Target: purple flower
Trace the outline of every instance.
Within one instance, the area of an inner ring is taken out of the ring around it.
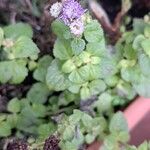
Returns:
[[[75,0],[66,0],[63,2],[63,6],[62,11],[59,17],[66,25],[68,25],[73,22],[73,21],[78,19],[81,18],[82,14],[83,15],[85,11],[79,3]]]
[[[84,31],[84,24],[81,19],[79,19],[74,21],[69,25],[70,29],[71,33],[72,33],[77,36],[83,35],[82,34]]]

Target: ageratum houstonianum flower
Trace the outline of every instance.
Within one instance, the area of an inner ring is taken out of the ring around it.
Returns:
[[[75,0],[66,0],[63,2],[63,6],[62,11],[59,17],[66,25],[70,25],[73,21],[78,19],[81,18],[81,17],[84,13],[85,11],[79,3]]]
[[[84,24],[82,20],[80,19],[74,21],[70,24],[69,28],[70,26],[70,29],[71,33],[72,33],[77,36],[81,35],[84,31]]]
[[[59,16],[62,10],[62,3],[58,2],[55,3],[51,6],[50,11],[51,16],[55,17],[56,18]]]
[[[78,36],[82,34],[84,30],[84,24],[82,20],[82,17],[85,12],[85,11],[77,0],[65,0],[61,3],[56,2],[55,5],[54,3],[50,9],[50,12],[53,17],[58,18],[64,22],[67,26],[69,26],[70,29],[73,34]]]

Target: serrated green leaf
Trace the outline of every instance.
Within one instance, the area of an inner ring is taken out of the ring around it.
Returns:
[[[129,99],[130,100],[134,99],[134,98],[137,94],[135,90],[131,84],[123,81],[119,81],[116,87],[117,95],[123,98]]]
[[[35,83],[31,88],[27,94],[27,98],[30,102],[35,103],[42,103],[42,104],[46,102],[47,100],[47,98],[50,93],[50,92],[47,86],[43,83]]]
[[[76,70],[76,67],[73,61],[71,60],[73,59],[70,59],[68,60],[64,63],[62,67],[62,71],[65,73],[69,73],[73,71],[75,68]]]
[[[94,80],[100,77],[100,73],[99,69],[100,71],[100,67],[101,66],[97,65],[88,64],[78,69],[79,73],[80,74],[82,79],[86,81],[90,80]]]
[[[59,61],[55,59],[56,60],[53,60],[49,68],[48,69],[46,77],[46,82],[49,88],[51,89],[55,89],[57,91],[61,91],[66,89],[66,87],[67,89],[70,83],[66,76],[65,76],[61,70],[62,65],[60,61],[59,63]]]
[[[10,100],[7,106],[7,109],[9,112],[16,113],[20,112],[21,106],[20,100],[16,99],[18,98],[13,98],[15,99]]]
[[[87,87],[82,87],[80,91],[80,96],[82,100],[86,100],[86,99],[90,98],[91,94],[90,93],[90,89]]]
[[[69,29],[68,26],[67,26],[62,22],[58,20],[55,20],[52,24],[52,29],[53,31],[57,36],[58,37],[61,39],[65,39],[63,38],[67,39],[70,39],[71,38],[71,34]]]
[[[93,21],[92,21],[88,24],[86,25],[84,34],[85,38],[88,42],[99,42],[104,38],[103,35],[103,31],[99,23],[97,23],[99,22],[95,20]]]
[[[74,110],[72,115],[70,116],[69,117],[69,122],[74,125],[77,125],[82,117],[83,115],[83,113],[82,112],[78,110]]]
[[[90,134],[88,134],[85,136],[85,140],[87,144],[91,144],[95,139],[95,136]]]
[[[79,69],[75,69],[77,70],[73,70],[69,76],[69,79],[71,82],[79,84],[84,82],[84,80],[83,80],[81,75]]]
[[[5,119],[6,121],[7,115],[8,114],[0,113],[0,114],[0,122],[4,121]]]
[[[115,114],[114,115],[111,120],[110,123],[109,128],[110,132],[113,132],[111,133],[116,132],[122,132],[120,131],[128,132],[128,125],[126,120],[122,112],[118,112]]]
[[[73,55],[71,46],[70,41],[57,39],[54,45],[54,51],[53,52],[55,57],[61,60],[66,60],[72,57],[72,55]]]
[[[111,76],[107,78],[105,78],[105,82],[108,86],[113,87],[119,82],[119,76],[115,75]]]
[[[124,48],[124,57],[126,57],[128,59],[136,59],[137,55],[136,57],[136,53],[131,44],[126,44]]]
[[[10,135],[11,135],[11,128],[8,122],[0,122],[0,137],[6,137]]]
[[[73,85],[71,85],[68,89],[69,91],[76,94],[79,93],[79,92],[81,85],[75,84]]]
[[[142,41],[141,45],[146,54],[150,57],[150,39],[144,39],[146,40]]]
[[[28,71],[26,67],[26,61],[22,60],[13,61],[15,60],[11,61],[4,61],[0,62],[0,81],[1,83],[5,83],[9,82],[10,83],[16,84],[20,83],[24,80],[28,73]]]
[[[7,120],[8,124],[12,127],[10,128],[16,128],[18,121],[18,115],[16,114],[11,114],[7,116]]]
[[[99,69],[100,71],[99,72],[101,73],[99,73],[102,78],[106,78],[111,76],[115,74],[117,71],[117,62],[114,60],[113,60],[106,58],[102,58],[101,61]]]
[[[92,55],[97,56],[102,56],[100,57],[108,55],[107,54],[106,47],[105,46],[105,42],[103,39],[99,42],[88,43],[86,46],[86,51],[88,52]]]
[[[37,103],[33,103],[32,106],[32,110],[34,113],[36,117],[45,117],[46,111],[46,107],[44,105]]]
[[[38,81],[45,82],[46,78],[47,70],[50,64],[51,64],[52,59],[53,58],[47,55],[46,55],[44,56],[40,59],[39,59],[36,70],[35,70],[33,75],[34,79],[36,79]]]
[[[73,138],[75,131],[75,126],[69,126],[66,128],[65,129],[63,133],[63,140],[71,140]]]
[[[149,93],[150,85],[150,79],[149,78],[142,75],[138,81],[139,82],[133,83],[133,86],[139,95],[145,97],[150,98],[150,91]]]
[[[106,85],[103,80],[93,80],[93,81],[89,83],[89,86],[91,95],[96,95],[102,93],[104,90],[105,92],[106,86]]]
[[[121,69],[121,76],[125,81],[130,82],[138,82],[139,81],[141,77],[139,76],[141,76],[141,72],[139,67],[137,64],[136,66],[124,68]]]
[[[133,47],[136,51],[137,50],[141,48],[141,42],[145,40],[145,37],[143,35],[139,35],[134,39],[133,43]]]
[[[38,129],[38,133],[41,138],[41,135],[43,139],[47,138],[52,134],[53,134],[56,128],[56,126],[52,123],[51,122],[46,124],[42,124],[38,127],[37,131]]]
[[[141,54],[139,57],[139,62],[140,68],[143,74],[147,76],[149,76],[150,72],[150,58],[146,55],[145,54]]]
[[[86,44],[84,40],[79,38],[75,38],[71,41],[71,45],[73,53],[73,54],[77,55],[81,53],[85,48],[85,44]]]
[[[150,38],[150,25],[147,25],[144,30],[144,33],[145,37]]]
[[[112,105],[111,107],[112,100],[112,96],[111,95],[107,93],[104,93],[100,95],[98,99],[94,104],[95,108],[96,106],[99,112],[103,112],[111,110]]]
[[[28,58],[28,57],[34,60],[35,59],[37,59],[39,51],[38,47],[36,45],[29,37],[21,36],[15,41],[15,42],[13,46],[10,49],[9,47],[9,51],[10,51],[11,51],[11,55],[13,55],[13,56],[13,58]],[[10,56],[9,56],[9,52],[8,51],[8,58],[9,57],[11,58],[12,56]]]
[[[21,36],[26,36],[30,38],[32,38],[33,34],[33,32],[31,26],[29,24],[23,23],[19,22],[21,23],[18,23],[4,27],[4,29],[5,37],[8,38],[16,39]]]
[[[81,119],[83,124],[87,129],[91,129],[92,127],[92,122],[93,120],[91,116],[85,113],[82,115],[82,119]]]

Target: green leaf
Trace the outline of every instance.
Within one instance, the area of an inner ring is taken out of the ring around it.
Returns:
[[[38,64],[36,70],[35,70],[33,75],[34,79],[36,79],[38,81],[45,82],[46,78],[47,70],[52,60],[52,57],[51,57],[47,55],[43,56],[40,60],[39,58]]]
[[[133,86],[139,95],[145,97],[150,98],[150,91],[149,93],[150,85],[150,79],[148,77],[142,76],[141,76],[137,83],[133,83]]]
[[[90,89],[87,87],[82,87],[80,92],[80,96],[82,100],[86,100],[86,99],[90,98],[91,94],[90,93]]]
[[[125,81],[130,82],[138,82],[140,79],[141,74],[140,69],[138,65],[136,65],[136,66],[124,68],[121,69],[121,76]]]
[[[83,115],[83,114],[84,113],[79,110],[75,110],[77,109],[73,110],[73,114],[70,116],[69,117],[69,122],[74,125],[77,125],[81,119]]]
[[[112,132],[118,132],[123,131],[128,132],[128,125],[126,120],[122,112],[118,112],[115,114],[114,115],[111,120],[110,123],[109,128],[110,132],[114,133]]]
[[[143,54],[142,53],[139,57],[139,62],[140,68],[143,74],[149,76],[150,74],[150,59],[147,55]]]
[[[113,87],[117,86],[116,85],[119,81],[120,77],[116,75],[112,75],[114,76],[111,76],[107,78],[105,78],[105,82],[108,86]]]
[[[148,147],[148,143],[146,142],[142,143],[138,148],[138,150],[148,150],[149,148]]]
[[[134,31],[137,35],[142,34],[143,34],[146,24],[143,20],[144,19],[134,19],[133,22],[133,27]]]
[[[28,58],[28,57],[34,60],[35,59],[37,59],[39,51],[38,47],[36,45],[29,37],[21,36],[15,41],[14,45],[9,49],[12,53],[10,54],[14,56],[9,56],[9,51],[8,53],[8,57],[19,58]]]
[[[44,105],[37,103],[33,103],[32,106],[32,110],[34,113],[36,117],[43,117],[41,118],[45,117],[46,111],[46,107]]]
[[[106,85],[103,80],[93,80],[92,83],[91,81],[89,85],[91,96],[94,95],[96,95],[102,93],[104,90],[105,92],[106,86]]]
[[[95,139],[95,136],[91,134],[87,134],[85,137],[85,140],[87,144],[91,144]]]
[[[76,70],[76,67],[73,61],[71,60],[73,59],[70,59],[68,60],[64,63],[62,67],[62,71],[65,73],[71,73],[75,68]]]
[[[126,57],[128,59],[136,59],[136,53],[131,44],[126,44],[124,48],[124,57]]]
[[[132,85],[128,83],[123,81],[119,81],[116,87],[117,93],[118,96],[129,99],[130,100],[134,99],[137,94],[135,90]]]
[[[52,25],[52,29],[53,31],[57,36],[58,37],[61,39],[65,39],[63,38],[67,39],[70,39],[71,38],[71,34],[68,26],[67,26],[62,22],[58,20],[54,20],[56,21],[53,21]]]
[[[73,70],[69,76],[69,79],[71,82],[79,84],[84,82],[84,80],[83,80],[81,75],[79,69],[75,69],[77,70]]]
[[[10,128],[16,128],[18,121],[18,115],[16,114],[11,114],[7,116],[7,120],[8,124],[12,127]]]
[[[102,56],[100,57],[108,55],[107,54],[106,47],[105,46],[105,42],[103,39],[99,42],[88,43],[86,46],[86,51],[88,52],[92,55],[97,56]]]
[[[30,38],[32,38],[33,34],[33,32],[31,26],[25,23],[15,23],[17,24],[10,25],[5,27],[4,29],[5,37],[8,38],[16,39],[21,36],[26,36]]]
[[[0,45],[1,47],[4,37],[4,32],[2,28],[0,28]]]
[[[117,62],[114,60],[112,60],[108,58],[102,58],[101,61],[100,66],[99,64],[100,67],[99,68],[100,72],[99,70],[100,73],[99,73],[102,78],[106,78],[112,76],[110,75],[114,75],[117,71],[117,67],[115,66],[117,66]]]
[[[26,61],[22,60],[18,60],[14,61],[15,60],[11,61],[4,61],[0,62],[0,81],[1,83],[5,83],[10,82],[8,83],[18,84],[20,83],[24,80],[28,73],[28,71],[26,67]]]
[[[50,93],[50,92],[47,86],[43,83],[35,83],[31,88],[27,94],[27,98],[30,102],[34,103],[38,103],[42,104],[46,102],[47,100],[47,98]]]
[[[85,38],[88,42],[100,42],[104,37],[103,38],[104,34],[103,36],[103,31],[99,23],[97,23],[99,22],[95,20],[93,21],[92,21],[88,24],[86,25],[84,34]]]
[[[81,86],[82,85],[74,84],[72,85],[68,88],[69,91],[75,94],[78,94]]]
[[[127,143],[129,141],[130,137],[129,133],[127,132],[121,131],[123,132],[116,133],[117,139],[119,141],[123,143]]]
[[[144,32],[145,37],[150,38],[150,25],[149,25],[145,27]]]
[[[100,74],[99,69],[100,71],[100,66],[98,65],[93,65],[89,63],[89,64],[86,65],[78,69],[80,76],[81,74],[82,79],[86,81],[90,80],[94,80],[100,77]]]
[[[150,57],[150,39],[144,39],[146,40],[142,41],[141,46],[142,44],[142,47],[146,54]]]
[[[5,119],[6,121],[7,115],[7,114],[0,113],[0,122],[4,121]]]
[[[77,55],[81,53],[85,48],[85,41],[82,39],[78,38],[74,38],[71,43],[72,51],[73,49],[73,54]]]
[[[100,95],[98,99],[94,104],[95,108],[96,106],[98,110],[100,112],[105,112],[110,111],[112,106],[111,107],[112,100],[112,96],[111,95],[107,93],[104,93]]]
[[[46,82],[49,88],[52,89],[56,90],[57,91],[61,91],[66,89],[66,87],[67,89],[70,83],[66,76],[62,73],[64,72],[61,72],[62,63],[60,62],[56,59],[54,60],[53,60],[49,68],[48,67],[48,71],[46,77]]]
[[[145,38],[143,35],[139,35],[134,39],[133,43],[133,47],[136,51],[137,50],[141,48],[141,44],[143,40],[144,42]]]
[[[19,100],[16,98],[15,98],[10,101],[9,102],[7,106],[7,109],[9,112],[16,113],[20,112],[21,106],[20,100]]]
[[[41,135],[43,139],[49,138],[48,137],[52,134],[53,134],[56,128],[56,126],[52,123],[51,122],[46,124],[41,124],[38,128],[38,133],[40,137]]]
[[[91,129],[92,127],[92,122],[93,120],[91,116],[85,113],[82,115],[82,119],[81,119],[83,124],[87,129]]]
[[[6,137],[10,135],[11,135],[11,128],[8,122],[0,122],[0,137]]]
[[[71,140],[73,138],[75,131],[75,126],[67,126],[67,129],[66,127],[63,133],[63,140]]]
[[[72,50],[71,46],[70,41],[57,39],[54,45],[54,51],[53,52],[55,57],[61,60],[66,60],[72,57],[73,53],[72,55]]]

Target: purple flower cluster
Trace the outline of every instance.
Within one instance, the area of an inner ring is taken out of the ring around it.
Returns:
[[[69,24],[76,20],[81,18],[81,17],[84,13],[85,11],[79,3],[75,0],[66,0],[63,4],[62,12],[59,17],[62,21],[63,20],[66,25],[71,25]]]
[[[73,34],[77,35],[77,36],[82,34],[84,30],[84,24],[81,18],[82,16],[85,12],[85,11],[77,0],[63,0],[65,1],[61,3],[63,4],[61,5],[57,3],[57,4],[55,3],[51,8],[51,15],[55,17],[57,16],[60,20],[61,20],[68,26],[69,26],[70,29]],[[58,13],[59,11],[59,15]]]

